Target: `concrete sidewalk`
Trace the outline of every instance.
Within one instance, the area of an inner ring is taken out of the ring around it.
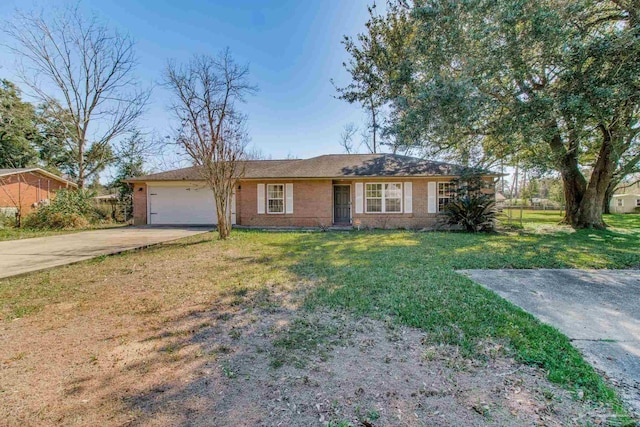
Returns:
[[[537,270],[464,270],[460,272],[534,315],[544,322],[556,327],[571,339],[573,345],[581,350],[587,360],[597,369],[607,375],[618,388],[623,396],[640,415],[640,270],[561,270],[541,269]]]
[[[164,242],[174,240],[209,231],[212,227],[121,227],[117,228],[90,231],[52,236],[0,242],[0,279],[16,275],[90,259],[97,256],[117,253]]]

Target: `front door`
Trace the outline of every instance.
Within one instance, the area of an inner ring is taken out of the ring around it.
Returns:
[[[351,206],[350,185],[334,185],[334,223],[339,224],[349,224],[351,221],[351,211],[350,213]]]

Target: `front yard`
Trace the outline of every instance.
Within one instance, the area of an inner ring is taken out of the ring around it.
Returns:
[[[178,424],[383,426],[388,425],[566,425],[621,424],[625,419],[616,396],[570,344],[566,337],[454,271],[463,268],[639,268],[640,216],[609,216],[609,231],[575,231],[554,225],[559,215],[552,212],[533,215],[524,230],[488,235],[387,231],[326,233],[235,231],[230,242],[211,241],[210,233],[148,249],[0,281],[0,362],[0,415],[9,425],[174,425]]]
[[[99,229],[121,227],[125,226],[128,224],[110,223],[106,223],[108,224],[96,225],[89,228],[75,229],[70,230],[66,229],[32,229],[26,228],[4,227],[0,227],[0,241],[15,240],[49,236],[79,232],[83,231]]]

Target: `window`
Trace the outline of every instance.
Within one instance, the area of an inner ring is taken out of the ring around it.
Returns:
[[[636,207],[640,207],[640,199],[636,199]]]
[[[389,184],[385,184],[385,212],[401,213],[402,209],[402,188],[401,184],[391,183]]]
[[[267,184],[267,213],[285,213],[284,190],[284,184]]]
[[[441,211],[451,202],[454,191],[453,184],[448,182],[438,182],[438,211]]]
[[[619,207],[623,207],[624,205],[624,200],[622,198],[618,198],[617,201],[617,206]]]
[[[365,211],[368,213],[402,213],[402,184],[398,183],[367,183],[365,186]]]

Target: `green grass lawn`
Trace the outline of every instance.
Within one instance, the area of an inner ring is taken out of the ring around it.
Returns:
[[[602,231],[586,230],[574,231],[568,227],[555,225],[561,218],[558,212],[542,212],[525,212],[524,229],[487,234],[393,231],[329,232],[265,232],[250,230],[236,230],[227,242],[214,241],[211,233],[139,252],[91,261],[91,273],[97,283],[107,283],[109,275],[143,266],[142,277],[132,277],[131,289],[145,284],[147,271],[166,278],[183,269],[160,293],[159,304],[167,304],[178,291],[177,302],[198,296],[187,288],[195,286],[200,294],[268,294],[275,285],[303,283],[303,306],[309,310],[328,307],[375,318],[391,318],[398,323],[426,330],[432,343],[455,345],[468,357],[483,358],[487,346],[502,345],[506,351],[521,362],[539,367],[546,371],[550,380],[573,390],[583,392],[585,398],[619,408],[618,398],[602,379],[571,345],[567,337],[496,295],[457,273],[455,269],[495,268],[640,268],[640,215],[612,215],[605,217],[610,229]],[[87,267],[86,263],[0,282],[1,315],[6,318],[16,317],[10,313],[33,313],[48,304],[93,296],[93,291],[82,289]],[[193,261],[197,255],[206,259],[206,269]],[[190,277],[190,281],[176,287],[181,274]],[[228,257],[230,253],[242,255],[241,259]],[[18,311],[27,305],[30,310]]]
[[[616,401],[613,393],[570,344],[568,339],[556,330],[537,321],[533,317],[453,270],[467,268],[631,268],[640,266],[640,216],[609,215],[606,220],[612,227],[607,231],[577,230],[561,227],[541,232],[529,227],[529,222],[544,223],[551,227],[560,217],[558,212],[531,214],[523,231],[492,235],[455,233],[374,232],[338,234],[283,235],[276,237],[248,233],[239,237],[262,240],[295,259],[290,266],[298,274],[316,279],[319,284],[307,297],[306,304],[311,308],[320,305],[348,309],[358,314],[376,317],[390,315],[399,322],[428,331],[434,342],[457,345],[469,355],[477,355],[481,344],[494,341],[507,343],[519,360],[545,368],[552,381],[583,390],[589,398],[604,401]]]
[[[542,212],[525,212],[524,231],[490,234],[386,232],[346,233],[268,236],[249,232],[239,237],[261,240],[294,259],[290,266],[297,274],[316,279],[318,284],[306,299],[306,307],[313,308],[320,305],[351,310],[360,315],[377,317],[390,315],[400,323],[428,331],[434,343],[444,343],[458,346],[468,355],[477,356],[486,342],[504,342],[522,362],[539,366],[548,372],[550,380],[584,392],[587,398],[610,403],[618,402],[614,394],[571,345],[567,337],[467,278],[455,273],[455,269],[492,268],[640,268],[640,216],[622,215],[608,215],[605,220],[612,227],[606,231],[576,230],[556,225],[561,218],[560,212]]]

